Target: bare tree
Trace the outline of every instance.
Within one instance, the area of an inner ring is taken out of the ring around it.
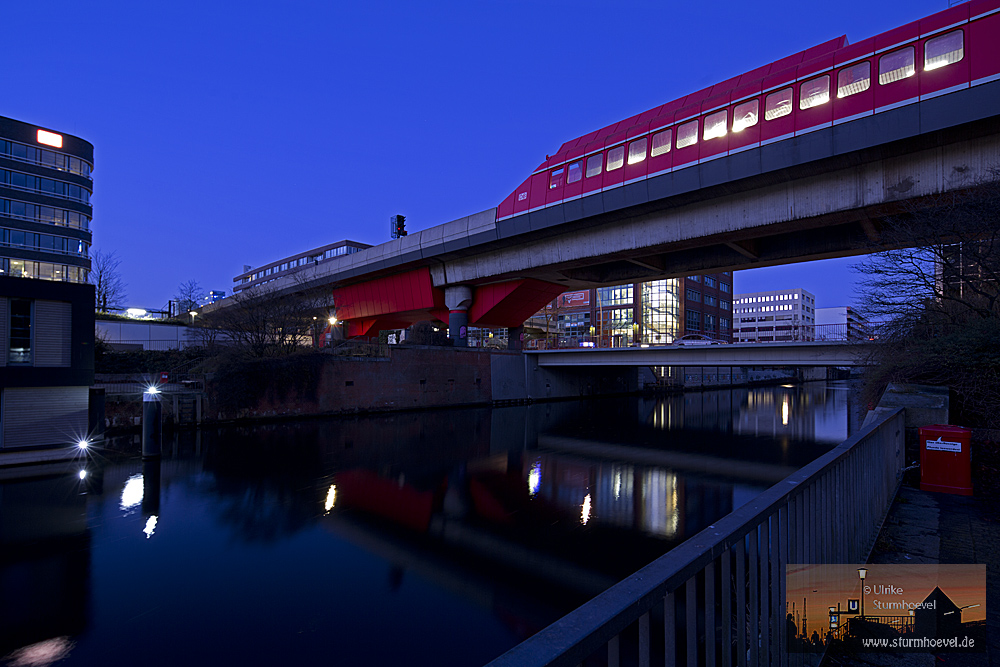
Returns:
[[[90,281],[95,287],[95,307],[98,312],[107,312],[111,309],[120,308],[127,295],[124,281],[120,274],[120,267],[121,261],[117,256],[115,251],[107,252],[96,250],[91,255]]]
[[[326,312],[320,304],[326,302],[325,297],[302,293],[291,296],[277,296],[269,290],[257,287],[244,290],[226,299],[224,306],[205,315],[200,325],[220,332],[218,339],[252,357],[267,357],[288,354],[311,344],[319,321],[326,322]]]
[[[204,295],[204,291],[196,280],[190,280],[181,284],[175,297],[178,304],[178,314],[188,312],[198,308]]]
[[[855,269],[863,278],[858,287],[860,310],[871,321],[884,323],[873,330],[876,338],[869,347],[870,370],[866,373],[865,399],[874,404],[888,382],[913,382],[948,386],[952,389],[961,418],[972,424],[1000,426],[1000,352],[995,342],[1000,338],[1000,173],[993,172],[994,179],[972,184],[966,189],[927,199],[884,221],[876,231],[881,250],[866,257]]]

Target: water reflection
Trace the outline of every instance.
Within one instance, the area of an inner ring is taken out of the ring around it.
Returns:
[[[29,480],[0,480],[0,655],[60,637],[70,642],[60,664],[129,664],[108,654],[135,655],[152,643],[165,648],[152,662],[181,663],[259,662],[267,654],[276,662],[327,662],[331,643],[345,664],[482,664],[727,513],[830,447],[827,439],[846,429],[848,392],[812,387],[739,390],[657,398],[550,404],[492,410],[456,410],[185,433],[165,443],[163,461],[140,462],[133,439],[116,442],[93,459],[84,478],[74,469],[45,473]],[[386,635],[405,636],[407,641],[383,642]]]

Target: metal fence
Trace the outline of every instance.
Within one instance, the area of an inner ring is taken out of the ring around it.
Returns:
[[[856,563],[866,561],[899,483],[903,466],[904,422],[902,409],[897,409],[756,498],[492,662],[487,667],[534,667],[590,664],[689,665],[762,667],[787,665],[785,598],[785,565],[792,563]]]
[[[861,324],[852,322],[845,324],[815,325],[798,325],[775,323],[761,323],[757,326],[733,330],[731,342],[776,343],[825,341],[848,341],[861,342],[877,340],[888,324],[879,322],[868,322]],[[644,347],[674,345],[678,342],[654,342],[640,335],[633,340],[626,336],[595,335],[555,335],[526,341],[525,348],[530,349],[610,348],[617,347]],[[699,332],[704,336],[717,339],[719,344],[729,344],[729,332]]]
[[[160,393],[178,393],[203,392],[205,388],[205,378],[204,374],[174,373],[164,373],[104,374],[96,374],[93,387],[104,388],[106,395],[127,394],[142,394],[151,387],[156,387]]]

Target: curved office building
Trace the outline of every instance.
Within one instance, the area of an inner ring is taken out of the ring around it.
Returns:
[[[82,139],[0,116],[0,464],[15,453],[41,446],[68,445],[86,436],[89,388],[93,381],[94,287],[88,284],[91,240],[93,146]]]

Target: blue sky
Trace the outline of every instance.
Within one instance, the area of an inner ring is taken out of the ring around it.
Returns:
[[[94,248],[119,254],[131,305],[155,308],[165,305],[183,281],[197,280],[203,288],[229,291],[245,263],[254,266],[344,238],[375,244],[388,240],[390,215],[406,214],[408,230],[419,230],[495,206],[564,141],[845,33],[853,42],[946,8],[945,1],[805,3],[779,0],[768,4],[487,0],[456,2],[235,2],[176,0],[168,3],[36,0],[3,3],[0,114],[80,136],[95,145]],[[800,286],[817,294],[819,306],[852,303],[853,260],[834,261],[737,273],[736,292]]]

